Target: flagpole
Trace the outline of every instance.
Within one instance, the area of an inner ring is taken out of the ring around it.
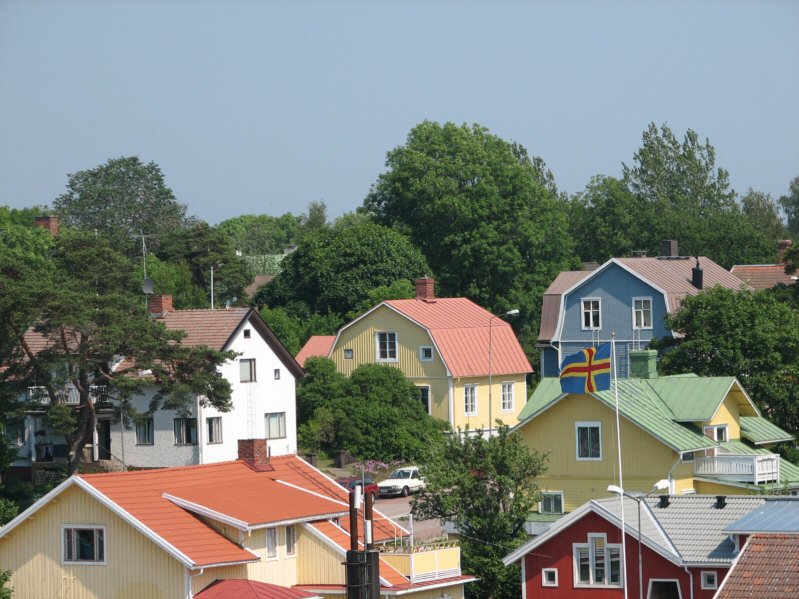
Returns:
[[[617,446],[619,477],[619,486],[623,491],[622,455],[621,442],[618,391],[618,387],[615,344],[615,330],[611,338],[611,355],[614,395],[615,401],[617,442]],[[626,531],[624,507],[624,494],[619,492],[619,498],[621,510],[622,554],[622,564],[624,579],[624,599],[628,598],[627,570],[626,553]]]

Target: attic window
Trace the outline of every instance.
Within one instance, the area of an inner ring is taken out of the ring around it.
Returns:
[[[432,346],[421,346],[419,349],[419,356],[421,361],[433,361],[433,350]]]
[[[243,332],[243,336],[246,340],[247,339],[251,338],[251,329],[244,329]]]
[[[348,349],[344,349],[344,358],[347,359],[353,359],[353,349],[347,348]]]

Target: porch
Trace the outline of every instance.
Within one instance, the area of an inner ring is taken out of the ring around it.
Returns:
[[[714,456],[696,457],[694,465],[694,476],[706,476],[729,481],[756,484],[771,482],[778,482],[780,478],[780,459],[778,454],[739,455],[719,454]]]

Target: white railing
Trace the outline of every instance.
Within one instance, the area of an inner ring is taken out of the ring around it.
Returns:
[[[59,403],[70,405],[77,405],[81,402],[78,390],[73,385],[69,385],[56,390],[56,396]],[[34,402],[44,405],[50,405],[50,397],[45,386],[32,386],[28,388],[28,400]],[[92,385],[90,388],[89,399],[93,403],[108,401],[109,397],[107,385]]]
[[[719,455],[712,457],[697,457],[694,464],[694,474],[700,476],[704,475],[717,477],[727,480],[752,483],[756,484],[764,482],[778,482],[780,478],[780,463],[779,456],[775,454],[763,454],[759,455]]]

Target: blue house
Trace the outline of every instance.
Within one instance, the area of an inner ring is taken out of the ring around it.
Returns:
[[[628,352],[632,349],[646,349],[653,338],[677,335],[665,327],[664,317],[677,309],[685,296],[698,294],[702,289],[719,285],[735,290],[750,288],[738,278],[708,258],[667,255],[658,257],[613,258],[594,270],[560,272],[544,294],[538,346],[541,350],[540,372],[542,377],[558,376],[562,358],[583,348],[608,342],[615,332],[618,377],[629,376]],[[676,241],[665,245],[676,253]]]

